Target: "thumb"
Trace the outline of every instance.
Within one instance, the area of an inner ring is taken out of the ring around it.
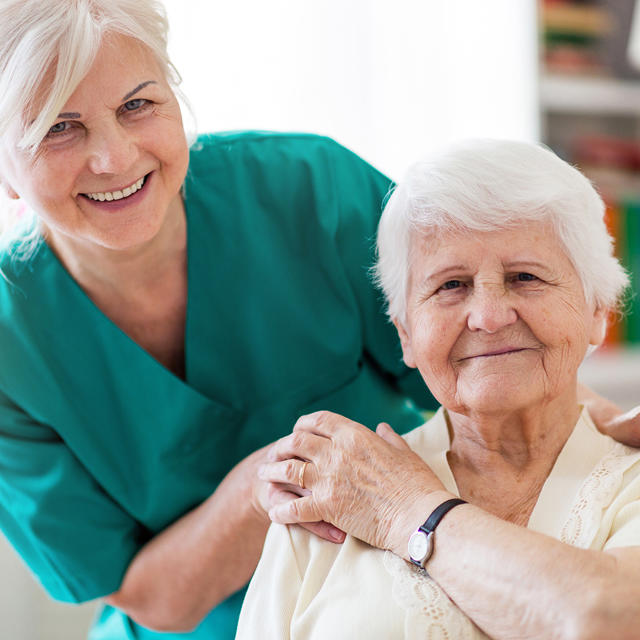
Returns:
[[[378,424],[375,432],[390,445],[398,449],[410,449],[408,445],[402,437],[396,433],[388,423],[383,422]]]

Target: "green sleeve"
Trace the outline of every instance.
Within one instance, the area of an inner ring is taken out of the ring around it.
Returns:
[[[386,199],[393,185],[388,178],[353,153],[336,144],[333,148],[333,176],[337,198],[340,205],[340,216],[336,237],[338,249],[360,309],[366,356],[423,409],[436,409],[437,404],[417,371],[406,367],[403,362],[399,341],[395,328],[386,315],[383,294],[373,285],[371,271],[375,256],[375,241],[378,222]]]
[[[140,546],[141,529],[136,522],[106,495],[53,429],[34,421],[0,392],[0,526],[11,543],[50,595],[57,600],[76,603],[107,595],[118,589],[127,567]]]

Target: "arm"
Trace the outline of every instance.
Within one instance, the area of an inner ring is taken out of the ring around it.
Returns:
[[[271,492],[266,484],[257,480],[256,469],[267,453],[265,447],[241,462],[230,472],[210,498],[157,535],[143,547],[140,542],[148,535],[143,527],[103,490],[52,428],[38,423],[0,393],[0,524],[10,541],[53,598],[67,602],[81,602],[109,595],[106,599],[108,603],[123,610],[141,625],[160,630],[185,630],[195,627],[212,608],[247,582],[257,563],[269,523],[264,505],[292,497],[286,492]],[[320,523],[310,528],[322,537],[331,537],[328,525]]]
[[[290,500],[298,495],[257,481],[257,469],[266,459],[269,447],[264,447],[239,463],[225,478],[214,493],[202,504],[165,529],[140,550],[129,566],[119,590],[104,599],[107,603],[124,611],[139,624],[160,631],[189,631],[196,627],[209,611],[249,581],[261,556],[265,537],[270,521],[266,515],[267,506]],[[320,537],[336,542],[344,539],[343,533],[327,523],[313,522],[302,525]]]
[[[142,548],[130,563],[119,590],[105,599],[107,603],[122,610],[143,626],[162,631],[185,631],[193,629],[213,607],[247,583],[258,562],[269,523],[254,488],[256,469],[266,452],[263,448],[250,456],[235,467],[206,501],[164,530]]]
[[[269,638],[281,640],[289,639],[291,634],[291,626],[302,584],[302,577],[306,569],[309,555],[308,550],[295,545],[292,528],[274,525],[269,530],[264,547],[265,551],[252,579],[243,603],[236,636],[237,640],[246,640],[258,638]]]
[[[627,640],[637,637],[640,619],[637,603],[640,593],[640,547],[603,551],[577,549],[549,537],[503,521],[471,505],[463,505],[451,511],[443,520],[437,532],[435,551],[428,564],[429,573],[456,603],[481,628],[492,637],[499,639],[540,639],[559,638],[587,640],[608,637]],[[426,513],[437,506],[439,498],[434,495],[430,501],[425,500]],[[397,540],[398,553],[403,545]],[[406,559],[406,549],[401,553]]]
[[[429,562],[429,573],[465,613],[490,636],[497,638],[561,638],[587,640],[600,637],[635,638],[640,622],[637,600],[640,595],[640,547],[606,551],[581,550],[499,519],[472,505],[461,505],[445,516],[436,535],[436,551]],[[387,426],[379,426],[379,436],[334,414],[323,413],[300,418],[295,433],[274,446],[274,454],[286,461],[270,463],[260,471],[263,478],[282,482],[295,475],[295,466],[287,458],[290,451],[310,461],[305,478],[313,494],[272,509],[270,514],[276,522],[295,522],[322,517],[374,546],[389,549],[407,560],[407,538],[437,505],[451,497],[425,463]]]

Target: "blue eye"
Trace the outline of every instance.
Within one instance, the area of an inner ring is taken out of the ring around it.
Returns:
[[[518,281],[525,282],[529,282],[534,281],[538,279],[537,277],[529,273],[519,273],[517,276]]]
[[[441,286],[442,291],[443,290],[451,290],[459,288],[462,284],[461,281],[457,280],[451,280],[446,282]]]
[[[66,121],[62,121],[52,126],[48,131],[48,135],[53,135],[65,132],[69,126],[69,123]]]
[[[123,105],[126,111],[134,111],[138,110],[148,102],[144,99],[134,99],[127,102]]]

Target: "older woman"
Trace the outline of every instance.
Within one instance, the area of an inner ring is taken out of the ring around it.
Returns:
[[[621,446],[597,431],[577,395],[577,370],[588,349],[603,341],[608,311],[614,309],[628,279],[615,258],[603,220],[604,205],[587,179],[547,150],[527,143],[472,140],[414,166],[388,202],[380,223],[378,275],[402,342],[405,363],[417,369],[443,406],[433,419],[407,435],[406,443],[385,424],[375,433],[332,413],[317,413],[300,418],[292,435],[280,440],[260,474],[269,481],[304,485],[303,497],[270,510],[276,523],[325,519],[352,534],[341,547],[324,542],[299,529],[273,524],[241,614],[238,638],[567,638],[637,638],[640,625],[640,451]]]

